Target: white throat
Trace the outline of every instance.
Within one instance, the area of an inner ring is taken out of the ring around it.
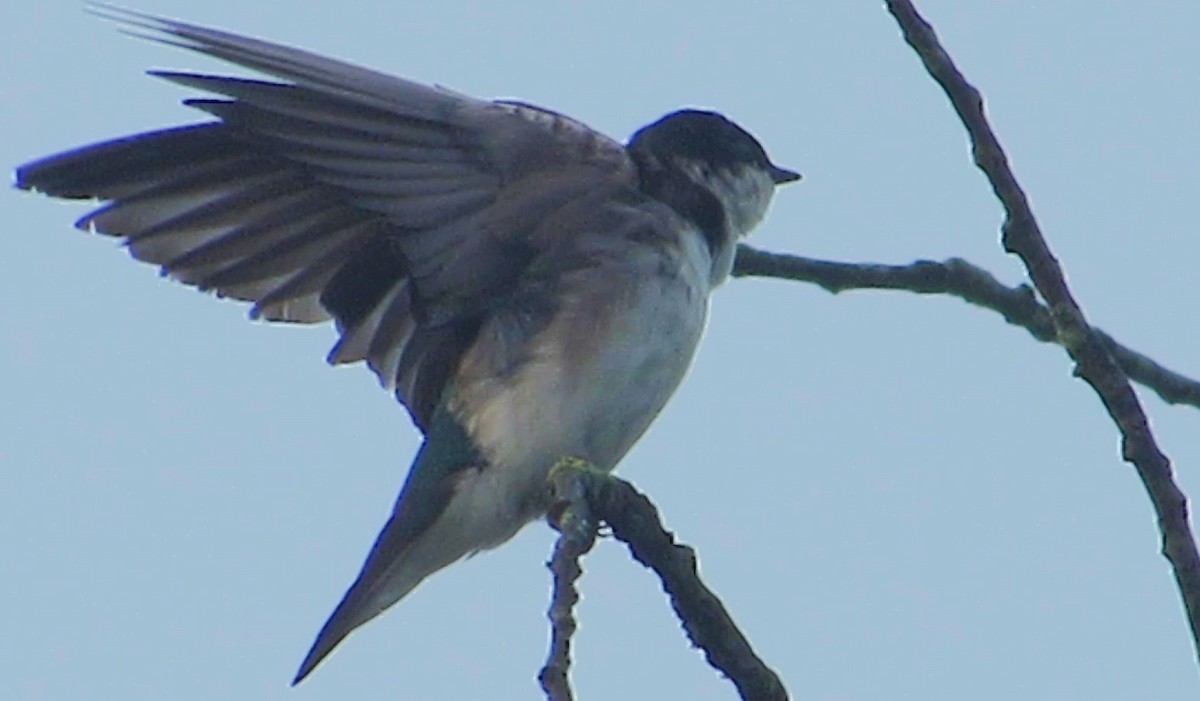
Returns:
[[[714,173],[708,178],[707,185],[723,204],[731,231],[737,239],[744,237],[764,218],[774,194],[775,184],[768,172],[760,168],[747,165]]]
[[[735,241],[747,235],[765,216],[774,193],[775,184],[767,170],[747,164],[714,171],[699,165],[687,164],[681,169],[688,177],[714,194],[722,205],[726,215],[726,224]]]
[[[676,167],[690,179],[713,194],[720,202],[726,218],[725,225],[730,235],[712,251],[710,285],[716,287],[731,273],[737,241],[748,234],[764,217],[769,207],[776,186],[768,171],[748,164],[715,171],[703,165],[691,163],[677,163]]]

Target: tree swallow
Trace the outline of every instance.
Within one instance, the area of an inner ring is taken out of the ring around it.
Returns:
[[[104,12],[155,39],[251,69],[269,80],[158,70],[152,74],[215,96],[184,101],[216,119],[122,138],[44,158],[17,169],[17,187],[63,198],[105,200],[77,226],[123,239],[134,258],[161,266],[162,273],[203,290],[252,303],[251,318],[308,324],[334,320],[340,335],[327,360],[335,364],[364,361],[407,410],[425,438],[392,511],[361,571],[320,632],[294,680],[298,683],[352,631],[389,608],[431,574],[467,555],[500,545],[547,510],[549,468],[568,455],[611,471],[663,407],[688,369],[706,321],[708,295],[731,271],[736,242],[764,218],[776,186],[799,179],[799,174],[773,164],[756,138],[718,113],[685,108],[642,128],[625,146],[564,115],[523,102],[480,100],[272,43],[166,19],[106,8]]]

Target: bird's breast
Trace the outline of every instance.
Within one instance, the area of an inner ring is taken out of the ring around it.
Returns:
[[[563,456],[579,457],[610,471],[648,427],[680,383],[690,364],[706,321],[711,260],[700,236],[685,236],[678,246],[636,246],[620,256],[579,268],[557,282],[553,316],[535,333],[517,344],[504,325],[516,323],[501,313],[487,323],[458,376],[451,405],[493,470],[507,470],[529,490],[540,490],[549,468]],[[495,357],[498,349],[507,357]],[[495,372],[506,365],[508,372]]]

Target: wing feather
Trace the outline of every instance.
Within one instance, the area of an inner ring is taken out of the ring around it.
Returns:
[[[184,101],[218,120],[136,135],[41,159],[18,169],[17,186],[64,198],[104,200],[106,204],[79,220],[80,227],[123,238],[134,258],[160,265],[164,274],[222,296],[253,302],[251,317],[310,324],[334,318],[341,336],[327,358],[334,363],[364,361],[408,408],[419,427],[426,428],[445,386],[487,314],[513,295],[541,245],[530,237],[537,224],[599,179],[632,182],[632,166],[622,146],[575,121],[532,105],[478,100],[289,47],[216,30],[107,7],[100,12],[156,40],[215,57],[261,73],[266,79],[154,70],[152,75],[210,95]]]

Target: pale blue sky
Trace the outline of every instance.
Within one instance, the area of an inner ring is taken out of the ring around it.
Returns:
[[[325,367],[331,329],[274,328],[246,322],[245,309],[163,281],[112,243],[69,228],[85,209],[11,191],[3,193],[0,469],[0,698],[20,700],[533,699],[546,644],[548,528],[536,523],[505,547],[446,570],[352,638],[297,690],[286,686],[313,636],[357,570],[392,502],[418,442],[405,413],[364,369]],[[656,499],[670,527],[700,552],[702,571],[797,699],[1170,699],[1196,696],[1197,666],[1148,502],[1130,467],[1120,462],[1115,429],[1061,351],[956,300],[889,293],[827,294],[807,285],[736,279],[717,293],[707,339],[680,393],[618,471]],[[961,255],[1014,284],[1024,275],[997,244],[1000,209],[970,162],[962,129],[878,2],[256,2],[144,0],[138,8],[278,40],[481,96],[518,97],[559,109],[619,138],[679,105],[719,108],[756,133],[778,163],[803,171],[804,182],[783,190],[752,242],[766,248],[845,260],[896,262]],[[919,4],[967,75],[986,93],[989,112],[1047,234],[1093,322],[1183,373],[1200,376],[1196,259],[1200,3],[1061,0],[1041,3],[928,1]],[[213,67],[201,58],[121,36],[74,0],[0,6],[0,165],[6,167],[74,145],[201,117],[177,105],[187,92],[140,75],[148,67]],[[574,679],[581,698],[735,698],[684,640],[655,580],[609,541],[586,560]],[[1200,411],[1167,406],[1142,392],[1156,432],[1191,496],[1200,495]]]

